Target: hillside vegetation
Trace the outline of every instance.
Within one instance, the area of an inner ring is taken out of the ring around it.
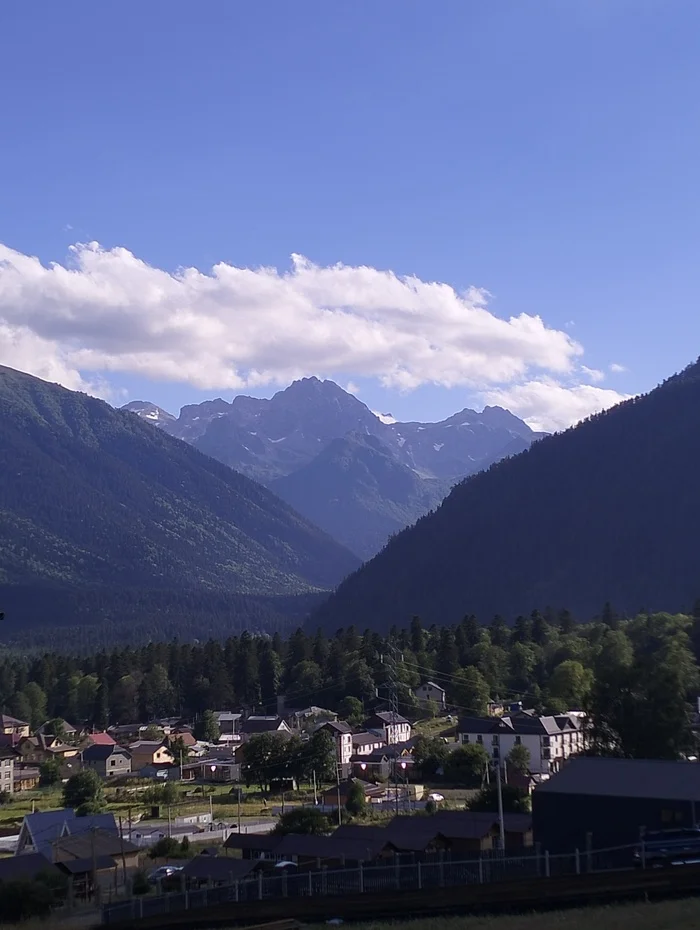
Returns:
[[[536,608],[566,608],[579,616],[590,616],[608,600],[620,611],[688,609],[700,594],[700,556],[694,534],[700,518],[700,482],[697,477],[700,454],[700,364],[694,364],[647,395],[629,400],[562,433],[536,441],[529,449],[457,484],[441,506],[392,539],[385,549],[345,582],[312,618],[312,626],[321,624],[330,629],[356,622],[380,629],[407,622],[414,613],[427,622],[454,622],[468,612],[486,621],[497,613],[507,617]]]
[[[0,598],[11,626],[93,619],[118,619],[124,611],[136,622],[161,613],[175,621],[194,615],[244,614],[258,628],[259,602],[246,603],[245,597],[298,595],[330,588],[358,564],[356,558],[266,489],[128,413],[115,410],[103,402],[0,367],[0,535]],[[239,600],[226,603],[232,594]]]

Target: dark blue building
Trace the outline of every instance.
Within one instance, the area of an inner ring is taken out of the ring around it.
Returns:
[[[637,843],[643,830],[658,830],[695,826],[700,815],[700,764],[691,762],[581,757],[569,761],[560,772],[536,788],[532,796],[534,840],[551,853],[570,852],[574,850],[599,849]]]

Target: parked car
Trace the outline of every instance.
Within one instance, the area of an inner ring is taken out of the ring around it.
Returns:
[[[649,831],[641,841],[634,854],[634,863],[636,867],[658,868],[667,866],[700,863],[700,827]]]
[[[173,877],[182,870],[183,866],[163,865],[152,871],[148,876],[148,880],[150,884],[155,885]]]

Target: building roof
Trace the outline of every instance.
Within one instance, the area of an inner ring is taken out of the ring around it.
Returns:
[[[347,859],[355,861],[372,859],[388,841],[382,840],[369,842],[365,839],[329,836],[322,836],[299,834],[288,834],[282,838],[275,850],[276,855],[283,856],[298,856],[329,860]]]
[[[98,856],[118,856],[122,854],[129,855],[139,852],[141,848],[122,838],[116,833],[103,829],[96,829],[62,837],[53,842],[54,858],[62,860],[88,858],[94,854]]]
[[[57,868],[72,875],[74,875],[97,871],[111,870],[116,868],[117,864],[114,858],[102,855],[94,857],[91,855],[85,858],[64,860],[56,863]]]
[[[544,716],[538,717],[525,712],[514,715],[505,715],[501,717],[487,717],[465,716],[460,718],[457,732],[471,734],[494,734],[505,733],[527,735],[557,735],[561,733],[562,727],[554,716]],[[570,722],[570,729],[575,729],[574,725]]]
[[[281,839],[280,835],[269,833],[237,833],[233,832],[224,843],[224,847],[230,849],[249,850],[263,852],[269,852],[274,850],[279,843]]]
[[[223,721],[230,722],[234,722],[242,718],[242,713],[226,712],[214,712],[217,719],[220,723]]]
[[[108,745],[112,746],[116,745],[115,740],[106,732],[98,732],[96,733],[90,733],[87,738],[91,745]]]
[[[378,711],[373,714],[366,720],[364,725],[370,729],[373,722],[379,722],[383,725],[400,725],[409,724],[408,720],[400,714],[392,711]]]
[[[327,721],[320,725],[319,729],[329,728],[340,734],[352,734],[352,729],[347,722],[338,720],[339,721]]]
[[[250,716],[241,724],[241,732],[245,734],[254,734],[266,732],[273,732],[286,727],[283,719],[278,716]]]
[[[377,736],[376,734],[365,732],[353,734],[352,741],[353,746],[359,746],[373,744],[378,742],[382,743],[382,737]]]
[[[40,852],[50,859],[53,842],[66,835],[74,836],[94,830],[103,830],[117,835],[117,828],[113,813],[99,814],[82,817],[78,817],[73,809],[66,808],[54,811],[39,812],[25,815],[20,834],[20,841],[25,831],[30,844],[34,846],[36,851]]]
[[[83,760],[87,762],[104,761],[117,754],[130,758],[130,753],[125,749],[114,744],[99,744],[92,745],[83,750],[82,755]]]
[[[184,875],[189,879],[223,882],[233,882],[247,875],[256,868],[256,861],[236,859],[232,857],[204,855],[200,854],[189,861],[185,866],[183,870]]]
[[[545,793],[587,795],[687,801],[700,800],[700,764],[691,762],[585,757],[579,757],[571,760],[555,775],[535,789],[535,796]]]
[[[25,855],[0,858],[0,883],[21,880],[31,880],[41,873],[51,873],[58,874],[56,868],[46,857],[39,853],[30,853]]]
[[[37,733],[45,733],[49,723],[60,724],[62,729],[65,734],[73,734],[77,733],[77,728],[72,725],[62,718],[57,718],[52,721],[46,721],[37,731]]]
[[[424,682],[419,686],[420,688],[431,687],[442,692],[442,693],[446,693],[446,689],[432,680],[427,680],[429,681]]]
[[[28,727],[29,723],[9,715],[4,714],[0,714],[0,728],[11,727],[15,728],[19,727]]]
[[[128,745],[129,750],[142,750],[145,752],[150,751],[154,752],[162,748],[168,749],[164,740],[138,740]]]

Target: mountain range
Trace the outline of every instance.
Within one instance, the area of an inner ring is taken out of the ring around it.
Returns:
[[[219,398],[181,408],[178,418],[147,401],[133,401],[124,408],[242,473],[262,483],[363,559],[371,558],[396,533],[439,504],[455,482],[506,456],[525,450],[538,436],[521,420],[501,407],[486,407],[480,414],[468,408],[438,423],[396,422],[391,416],[373,413],[365,404],[333,382],[312,377],[299,380],[267,400],[240,395],[229,402]]]
[[[206,634],[216,627],[261,629],[281,623],[295,598],[307,599],[329,589],[360,564],[357,558],[267,489],[173,437],[103,402],[0,366],[0,534],[0,605],[15,629],[40,624],[125,622],[148,623],[152,629],[168,624],[168,635],[186,624],[192,636]]]
[[[472,613],[485,622],[498,613],[508,618],[538,608],[569,609],[576,617],[591,618],[609,601],[618,612],[689,609],[700,596],[700,555],[696,536],[700,518],[700,365],[699,361],[644,396],[628,400],[563,432],[534,443],[529,449],[459,483],[438,509],[392,539],[383,551],[346,580],[312,616],[309,624],[332,629],[359,622],[375,630],[406,624],[414,614],[427,623],[448,623]]]

